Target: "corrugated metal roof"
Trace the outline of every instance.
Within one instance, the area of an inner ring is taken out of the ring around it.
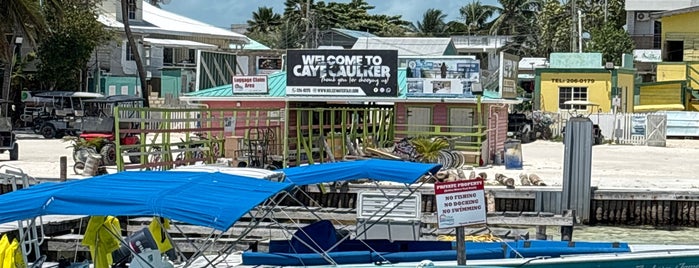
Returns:
[[[360,37],[352,48],[357,50],[362,49],[387,49],[398,50],[398,56],[439,56],[455,54],[456,50],[451,38],[431,38],[425,37],[421,38],[399,37]]]
[[[268,75],[268,90],[271,97],[286,97],[286,72],[278,72]]]
[[[651,14],[651,17],[655,18],[659,18],[672,16],[690,13],[693,13],[699,11],[699,6],[691,6],[689,7],[685,7],[685,8],[669,10],[661,12],[659,12]]]
[[[368,32],[345,29],[337,28],[332,28],[332,30],[352,38],[369,37],[377,37],[377,36]]]
[[[190,97],[227,97],[232,96],[232,85],[230,84],[226,84],[228,85],[224,85],[212,88],[200,90],[197,91],[184,94],[185,96]]]
[[[183,36],[195,36],[200,35],[233,40],[238,42],[247,43],[249,39],[245,36],[222,28],[217,27],[186,17],[161,9],[143,1],[143,17],[144,25],[132,25],[131,29],[135,32],[150,33],[156,33]],[[114,14],[99,14],[98,21],[109,27],[119,28],[123,28],[123,24],[117,20]]]
[[[150,38],[144,38],[144,42],[156,45],[159,45],[167,47],[175,47],[196,48],[209,49],[218,47],[214,45],[198,42],[187,40],[164,39]]]
[[[286,72],[279,72],[272,74],[268,75],[268,95],[259,95],[245,94],[239,96],[246,96],[248,97],[253,96],[258,97],[262,96],[267,97],[286,97]],[[211,97],[230,97],[234,96],[232,92],[232,86],[229,84],[212,88],[199,90],[199,91],[187,93],[184,95],[187,97],[202,97],[206,98]]]

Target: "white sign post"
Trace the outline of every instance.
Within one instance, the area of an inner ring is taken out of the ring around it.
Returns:
[[[438,228],[456,228],[457,258],[457,265],[466,265],[465,243],[464,232],[463,227],[468,225],[481,224],[486,223],[486,208],[483,179],[475,179],[441,183],[434,183],[434,189],[437,205]]]

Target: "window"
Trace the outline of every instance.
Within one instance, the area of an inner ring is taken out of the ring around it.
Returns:
[[[195,59],[196,51],[195,49],[189,49],[188,52],[188,59],[189,63],[196,63]]]
[[[165,47],[163,50],[163,61],[165,65],[172,65],[175,63],[174,58],[174,52],[172,47]]]
[[[133,51],[132,52],[131,47],[128,42],[127,40],[125,47],[126,47],[126,51],[125,56],[126,61],[135,61],[135,57]]]
[[[136,8],[137,10],[136,1],[134,0],[128,0],[128,9],[127,11],[129,20],[135,20],[136,18]]]
[[[565,110],[574,109],[584,110],[587,108],[586,105],[569,105],[563,104],[567,101],[588,101],[587,91],[587,87],[559,87],[559,109]]]

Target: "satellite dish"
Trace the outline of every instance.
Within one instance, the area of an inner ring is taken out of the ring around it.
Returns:
[[[160,2],[167,5],[168,4],[172,1],[170,0],[160,0]]]

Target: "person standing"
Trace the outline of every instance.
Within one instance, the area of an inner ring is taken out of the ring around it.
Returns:
[[[441,65],[440,70],[441,78],[446,78],[447,72],[447,67],[444,61]]]

